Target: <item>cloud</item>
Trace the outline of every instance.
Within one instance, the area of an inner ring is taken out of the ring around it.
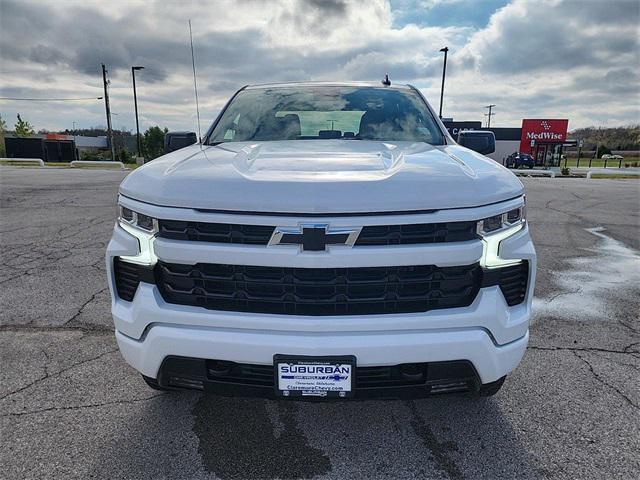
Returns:
[[[393,81],[413,83],[437,104],[442,64],[441,46],[450,46],[444,114],[463,120],[483,119],[483,104],[498,103],[495,123],[506,126],[518,125],[521,118],[529,116],[569,117],[572,125],[625,123],[638,122],[640,45],[640,6],[636,0],[611,2],[515,0],[505,6],[498,1],[478,3],[461,0],[351,1],[242,0],[213,2],[204,6],[198,1],[171,2],[113,1],[107,9],[99,0],[68,1],[63,9],[58,2],[1,0],[0,7],[0,96],[100,96],[102,87],[100,64],[105,63],[109,70],[114,125],[134,128],[130,66],[145,65],[136,77],[143,128],[156,123],[181,130],[194,124],[193,91],[187,20],[192,19],[203,122],[211,121],[232,93],[244,84],[294,80],[379,80],[387,72]],[[0,100],[0,114],[9,119],[19,111],[39,128],[68,128],[72,121],[84,126],[104,124],[104,107],[98,102],[79,103],[67,108],[51,108],[50,104],[8,102]],[[437,16],[419,16],[425,12],[451,12],[448,23],[435,23]],[[470,24],[466,20],[476,9],[486,24]],[[460,25],[450,23],[460,17]]]
[[[517,0],[493,14],[488,26],[470,37],[465,53],[476,58],[476,63],[483,71],[500,74],[533,71],[550,71],[586,66],[605,68],[625,62],[634,62],[638,68],[640,40],[638,28],[640,3],[635,0],[618,0],[613,2],[544,0],[537,2]]]

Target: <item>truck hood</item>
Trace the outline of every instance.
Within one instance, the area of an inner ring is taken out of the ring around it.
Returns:
[[[324,214],[432,210],[479,206],[507,200],[523,193],[523,185],[512,173],[494,161],[458,145],[440,146],[411,142],[384,142],[357,140],[298,140],[294,141],[234,142],[211,146],[194,145],[158,158],[129,174],[120,186],[120,194],[140,201],[165,206],[225,211],[279,213],[316,213]]]

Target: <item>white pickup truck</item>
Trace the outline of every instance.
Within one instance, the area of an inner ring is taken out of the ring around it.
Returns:
[[[412,86],[365,83],[286,83],[243,87],[230,99],[201,142],[172,152],[130,173],[119,188],[119,214],[106,255],[116,338],[125,360],[141,373],[150,387],[167,390],[186,388],[231,395],[301,398],[410,398],[446,392],[496,393],[526,351],[537,258],[527,227],[523,184],[507,169],[482,155],[494,151],[495,140],[489,131],[465,135],[464,146],[456,144],[419,91]]]

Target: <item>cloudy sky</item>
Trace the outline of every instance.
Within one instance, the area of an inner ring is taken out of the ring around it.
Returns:
[[[101,62],[107,65],[111,81],[110,90],[114,128],[135,129],[130,65],[147,67],[136,75],[142,129],[157,124],[174,129],[195,129],[195,118],[187,19],[192,19],[203,129],[210,123],[230,95],[244,84],[296,80],[380,80],[387,71],[393,81],[415,84],[438,109],[442,65],[441,47],[450,47],[443,115],[459,120],[484,120],[484,104],[496,104],[495,126],[519,126],[522,118],[570,118],[570,129],[594,125],[613,126],[640,123],[640,0],[347,0],[201,1],[24,1],[0,0],[0,97],[25,98],[101,97],[102,93]],[[37,128],[50,130],[105,125],[104,103],[100,100],[56,102],[14,101],[0,99],[0,113],[11,128],[18,111]]]

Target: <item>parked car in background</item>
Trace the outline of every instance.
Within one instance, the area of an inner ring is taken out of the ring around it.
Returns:
[[[505,161],[505,166],[508,168],[516,168],[516,169],[525,167],[525,166],[531,169],[535,167],[535,160],[531,155],[524,153],[515,152],[508,156]]]

